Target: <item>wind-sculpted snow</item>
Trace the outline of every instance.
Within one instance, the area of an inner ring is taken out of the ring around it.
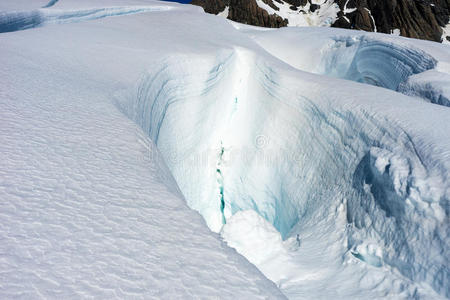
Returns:
[[[425,72],[414,75],[408,78],[408,80],[400,85],[398,89],[401,93],[412,96],[417,97],[428,100],[433,103],[445,106],[450,107],[450,75],[441,72],[437,70],[430,70]],[[450,65],[446,68],[450,73]]]
[[[0,157],[0,298],[45,298],[49,299],[106,298],[172,299],[183,298],[250,299],[285,299],[277,287],[243,257],[230,248],[208,229],[202,217],[188,207],[176,183],[153,142],[111,103],[111,94],[120,87],[127,86],[149,61],[150,52],[135,52],[137,48],[151,50],[156,40],[148,37],[149,28],[161,28],[148,23],[154,21],[151,13],[136,20],[131,16],[58,26],[47,26],[36,30],[20,31],[0,35]],[[172,16],[167,12],[155,20],[158,24]]]
[[[336,44],[330,52],[336,51],[329,55],[336,55],[336,58],[327,58],[326,61],[331,64],[325,66],[324,74],[328,74],[332,73],[343,78],[386,88],[397,91],[400,85],[404,83],[411,76],[432,69],[436,66],[436,62],[433,58],[422,51],[398,46],[384,42],[368,39],[363,37],[357,40],[350,38],[336,39]],[[341,61],[338,59],[344,56],[341,51],[345,52],[354,51],[354,55],[351,61]],[[347,71],[342,74],[336,74],[336,69],[343,69],[344,65],[348,65]],[[355,48],[350,50],[349,48]]]
[[[303,229],[324,222],[337,232],[324,232],[316,228],[316,234],[340,235],[341,248],[337,250],[345,261],[359,260],[377,268],[383,267],[382,278],[393,283],[380,283],[378,288],[382,290],[400,280],[402,287],[393,295],[414,297],[417,287],[409,282],[427,282],[444,295],[449,274],[446,265],[448,253],[442,251],[446,243],[445,209],[449,199],[448,170],[437,167],[434,162],[425,161],[421,152],[403,126],[358,106],[350,110],[337,101],[330,101],[321,93],[317,93],[307,80],[293,80],[280,74],[272,66],[248,51],[238,48],[232,51],[225,51],[214,57],[170,57],[142,78],[135,91],[119,96],[130,100],[118,104],[122,110],[140,125],[157,144],[189,204],[203,215],[211,229],[218,232],[239,211],[254,210],[276,228],[289,245],[297,233],[303,236]],[[364,103],[375,101],[389,103],[393,97],[399,97],[400,105],[407,104],[410,99],[387,92],[373,90],[367,95],[350,85],[346,94],[368,98]],[[294,258],[297,254],[288,254],[290,264],[284,263],[283,270],[301,269],[302,265]],[[268,277],[279,283],[282,278],[262,265]],[[293,287],[286,283],[289,296],[301,290],[298,281]],[[328,215],[344,209],[343,217],[330,220]],[[436,106],[430,114],[444,116],[446,112]],[[400,82],[403,78],[401,74],[390,80]],[[353,271],[344,268],[341,272],[347,274]],[[342,291],[340,295],[355,296]],[[220,180],[216,180],[216,173],[220,173]],[[435,255],[427,255],[431,248]],[[404,63],[404,70],[411,70]]]
[[[450,102],[440,89],[439,86],[435,87],[432,82],[440,80],[432,77],[425,78],[425,85],[415,85],[411,83],[411,79],[416,75],[425,73],[436,68],[437,64],[437,60],[425,52],[419,49],[397,45],[394,43],[361,37],[359,38],[335,38],[336,44],[327,51],[325,51],[324,60],[326,64],[322,73],[328,75],[387,88],[408,95],[418,96],[436,104],[450,106]],[[351,60],[346,60],[350,57],[349,52],[354,54]],[[449,74],[441,74],[441,77],[450,77]]]
[[[46,5],[41,8],[48,8],[53,6],[60,0],[50,0]]]
[[[146,7],[132,6],[130,7],[118,7],[98,8],[73,11],[50,9],[52,10],[43,9],[28,11],[24,11],[0,12],[0,33],[29,29],[42,26],[49,24],[58,24],[78,22],[103,18],[107,17],[142,13],[154,11],[163,11],[171,9],[167,6],[158,6]]]
[[[279,290],[292,299],[436,299],[448,297],[448,221],[450,150],[448,107],[429,103],[379,86],[418,92],[429,83],[435,98],[447,94],[445,76],[449,60],[446,46],[420,43],[414,48],[402,39],[344,31],[304,30],[256,31],[178,4],[166,4],[177,9],[68,24],[0,35],[0,132],[1,174],[0,191],[0,297],[95,298],[218,298],[233,299],[284,298]],[[78,21],[80,10],[97,14],[96,9],[141,7],[161,9],[160,2],[133,0],[64,0],[43,11]],[[368,85],[323,75],[317,69],[328,65],[327,59],[334,59],[344,75],[351,69],[356,80],[378,84]],[[398,70],[398,74],[376,61],[388,58]],[[262,271],[271,281],[229,246],[234,248]],[[228,247],[208,226],[222,236]],[[427,59],[417,62],[421,54]]]
[[[438,69],[438,61],[434,56],[434,51],[426,52],[434,49],[425,42],[409,43],[405,41],[374,35],[365,35],[358,33],[350,35],[339,30],[331,31],[320,37],[321,29],[296,29],[289,31],[285,31],[278,35],[273,32],[261,32],[249,30],[251,34],[258,43],[272,54],[296,68],[310,72],[354,81],[387,88],[407,95],[416,96],[433,103],[448,106],[450,93],[447,88],[450,84],[450,67]],[[433,73],[428,71],[433,71],[438,76],[426,76]],[[299,36],[293,36],[294,32]],[[289,50],[287,43],[291,46]],[[278,42],[273,42],[274,38]],[[450,49],[446,52],[450,54]],[[448,54],[443,57],[448,58]]]

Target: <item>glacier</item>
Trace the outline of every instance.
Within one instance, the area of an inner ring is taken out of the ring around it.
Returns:
[[[321,28],[281,29],[277,31],[263,31],[238,25],[242,31],[249,33],[257,43],[276,57],[298,69],[317,74],[375,85],[397,91],[407,95],[422,99],[428,102],[449,106],[450,92],[450,67],[447,61],[448,49],[441,47],[425,41],[412,41],[406,38],[368,33],[342,31],[338,29],[328,30]],[[307,39],[309,44],[304,44]]]
[[[39,27],[23,27],[0,34],[1,68],[2,146],[2,206],[0,236],[5,242],[0,249],[4,270],[0,293],[6,297],[43,295],[50,298],[86,296],[146,297],[238,297],[372,299],[448,298],[448,216],[450,160],[449,118],[450,46],[378,34],[325,28],[258,29],[205,14],[191,6],[150,1],[84,1],[62,0],[45,9],[46,15],[71,16],[70,22],[41,22]],[[98,11],[118,12],[97,18],[79,18],[79,11],[97,15]],[[21,14],[28,21],[36,10]],[[1,24],[11,24],[5,16]],[[270,282],[251,263],[258,267]]]

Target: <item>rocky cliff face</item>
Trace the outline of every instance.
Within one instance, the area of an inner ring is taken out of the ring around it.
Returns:
[[[207,13],[218,14],[228,8],[228,19],[238,22],[258,26],[276,28],[283,27],[288,25],[288,21],[276,14],[270,14],[265,10],[258,6],[256,0],[193,0],[191,4],[202,6]],[[272,0],[263,0],[267,3],[273,5]]]
[[[387,33],[392,33],[397,29],[402,36],[436,41],[440,41],[443,34],[443,29],[449,22],[449,16],[450,0],[349,0],[346,7],[357,8],[352,12],[345,14],[344,9],[347,0],[339,0],[338,3],[341,10],[338,14],[338,18],[333,26],[346,28],[350,28]]]
[[[444,39],[450,40],[450,36],[446,35],[442,28],[449,28],[450,0],[193,0],[192,4],[202,6],[206,12],[216,14],[226,11],[228,19],[247,24],[267,27],[300,26],[310,25],[317,26],[328,26],[386,33],[393,33],[408,37],[430,40],[440,42]]]

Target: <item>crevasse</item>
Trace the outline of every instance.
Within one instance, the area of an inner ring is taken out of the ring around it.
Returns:
[[[251,32],[251,37],[259,44],[276,57],[297,69],[317,74],[359,82],[389,89],[433,103],[445,106],[449,106],[448,84],[450,80],[447,66],[439,67],[438,60],[432,55],[421,49],[422,45],[414,46],[418,44],[406,40],[399,43],[388,37],[383,38],[356,33],[352,36],[336,34],[323,37],[320,31],[310,33],[301,31],[293,32]],[[312,43],[304,45],[304,37],[314,39],[308,35],[313,33],[319,36]],[[298,37],[291,34],[297,33]]]
[[[295,74],[277,72],[278,67],[244,49],[234,48],[208,56],[172,56],[150,68],[133,90],[126,90],[116,96],[117,103],[121,110],[144,129],[155,142],[163,155],[190,207],[200,212],[212,230],[219,232],[228,217],[242,210],[253,210],[272,224],[285,239],[300,232],[303,225],[327,222],[337,227],[343,226],[332,217],[338,206],[345,206],[347,222],[343,239],[339,241],[342,254],[351,252],[354,257],[377,266],[388,265],[410,280],[429,283],[438,293],[447,295],[446,281],[449,275],[445,265],[448,258],[445,252],[445,208],[448,202],[447,172],[431,165],[425,160],[408,133],[398,124],[387,117],[369,113],[363,106],[355,106],[350,110],[326,95],[317,92],[308,80],[295,78]],[[385,75],[369,72],[371,61],[363,62],[349,68],[357,71],[362,80],[377,80]],[[371,253],[365,250],[367,239],[383,250]],[[405,71],[385,84],[399,84],[409,69],[405,66]],[[220,180],[217,177],[217,153],[220,153]],[[220,181],[220,198],[218,202],[218,185]],[[435,255],[429,256],[430,246]]]
[[[133,14],[156,11],[162,11],[171,9],[171,7],[165,6],[121,6],[102,8],[97,8],[80,10],[66,11],[51,9],[47,9],[58,1],[50,1],[49,4],[40,9],[29,11],[18,11],[4,12],[0,11],[0,33],[11,32],[22,30],[30,29],[50,24],[57,24],[72,23],[98,19],[114,16],[126,15]]]

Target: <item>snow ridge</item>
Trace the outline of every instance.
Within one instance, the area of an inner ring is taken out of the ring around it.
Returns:
[[[53,6],[60,0],[51,0],[44,6],[41,7],[43,8],[48,8]]]
[[[29,29],[42,26],[49,24],[58,24],[71,23],[98,19],[107,17],[125,15],[159,11],[166,11],[172,9],[172,7],[166,6],[153,6],[149,7],[141,6],[132,6],[128,7],[114,7],[71,11],[61,10],[51,10],[41,9],[32,11],[20,12],[0,12],[0,33]]]

